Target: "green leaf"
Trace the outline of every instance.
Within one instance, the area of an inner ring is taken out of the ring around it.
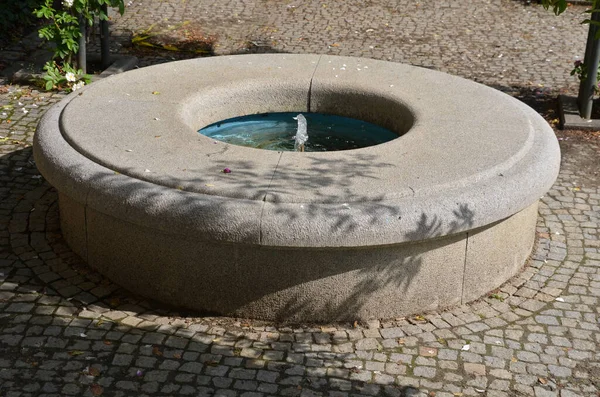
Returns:
[[[542,0],[542,5],[546,10],[550,8],[552,8],[555,15],[559,15],[563,13],[566,9],[568,4],[567,5],[567,0]]]

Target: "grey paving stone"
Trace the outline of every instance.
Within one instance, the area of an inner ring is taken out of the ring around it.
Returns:
[[[428,367],[418,366],[413,369],[413,374],[418,377],[429,378],[434,378],[437,372],[436,369],[432,367]]]
[[[365,339],[356,340],[355,345],[356,350],[375,350],[381,347],[377,340],[373,338],[363,338]]]
[[[113,365],[122,366],[126,366],[130,365],[134,358],[132,355],[120,354],[116,354],[113,359],[112,362]]]
[[[381,336],[386,339],[400,338],[405,336],[405,334],[400,327],[394,327],[392,328],[384,328],[380,330]]]
[[[193,362],[189,362],[182,365],[178,368],[178,370],[184,372],[188,372],[198,374],[202,372],[203,366],[201,363]]]

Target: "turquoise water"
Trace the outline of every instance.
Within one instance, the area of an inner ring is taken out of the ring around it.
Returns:
[[[243,116],[225,120],[209,125],[198,132],[213,139],[232,144],[256,148],[279,151],[294,151],[294,138],[297,128],[297,121],[293,119],[298,113],[273,113]],[[345,150],[361,148],[376,145],[389,141],[398,137],[396,133],[377,125],[356,119],[339,116],[316,113],[301,113],[306,117],[308,126],[308,140],[305,145],[305,151],[313,152]]]

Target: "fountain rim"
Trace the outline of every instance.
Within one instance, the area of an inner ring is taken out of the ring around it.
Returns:
[[[529,135],[524,140],[528,144],[512,157],[505,169],[492,168],[468,181],[461,178],[433,187],[425,184],[384,195],[379,199],[369,198],[307,201],[303,197],[285,196],[268,190],[257,196],[230,196],[201,191],[188,191],[152,178],[141,170],[128,171],[97,160],[86,150],[107,145],[106,141],[82,147],[66,131],[74,125],[71,121],[77,109],[70,113],[69,108],[73,102],[102,101],[108,98],[102,91],[131,78],[135,86],[154,71],[174,81],[179,76],[173,73],[173,65],[160,65],[122,74],[94,84],[82,92],[74,93],[48,111],[36,134],[34,150],[37,164],[44,176],[60,191],[75,200],[108,215],[147,227],[183,234],[193,231],[202,239],[273,246],[333,247],[386,245],[427,239],[427,233],[407,235],[405,231],[414,228],[424,214],[435,216],[442,226],[438,234],[442,236],[482,227],[506,218],[531,205],[550,187],[557,175],[560,156],[556,139],[547,123],[535,112],[516,100],[470,81],[428,70],[380,61],[360,60],[375,67],[381,66],[385,74],[367,83],[373,86],[365,92],[365,83],[339,79],[332,74],[324,75],[317,85],[313,77],[300,79],[312,94],[321,93],[323,98],[343,91],[349,95],[394,95],[400,88],[394,89],[387,79],[394,79],[391,73],[404,73],[408,70],[426,80],[442,80],[463,91],[458,96],[445,92],[445,99],[455,101],[466,95],[484,92],[522,117],[517,124]],[[232,61],[249,62],[260,65],[251,68],[245,79],[232,83],[244,92],[264,83],[291,85],[291,92],[299,88],[295,82],[278,77],[273,81],[273,70],[266,66],[287,57],[294,63],[301,59],[307,63],[337,62],[344,63],[356,62],[357,58],[303,55],[246,55],[189,61],[187,65],[205,63],[205,67],[223,66]],[[432,126],[437,117],[423,113],[424,106],[414,92],[415,100],[407,103],[397,100],[415,117],[408,133],[399,139],[380,145],[348,151],[389,159],[398,153],[398,142],[415,144],[422,133]],[[211,95],[215,90],[222,93],[212,104],[237,94],[227,90],[231,83],[213,85],[209,89],[184,97],[190,101],[174,113],[180,124],[167,120],[176,134],[185,134],[194,118],[189,106],[200,106],[199,97]],[[162,106],[165,114],[183,104],[162,93],[131,106],[143,105]],[[331,215],[335,213],[356,219],[359,225],[355,230],[331,230]],[[463,205],[476,214],[473,222],[458,229],[451,228],[455,213]],[[245,159],[254,157],[255,148],[228,148],[228,158],[239,156]],[[333,162],[348,159],[337,152],[310,153],[313,158],[329,157]],[[390,208],[403,214],[391,222],[376,212]],[[286,230],[289,225],[282,213],[298,215],[298,227]],[[94,123],[82,121],[79,126],[87,129],[84,134],[93,135]],[[292,164],[302,164],[302,154],[290,152]],[[202,219],[189,215],[197,212],[215,214]],[[298,230],[313,229],[313,234],[291,235]],[[318,211],[316,216],[308,215],[305,205]],[[502,127],[485,122],[483,128]],[[131,110],[124,109],[123,122]],[[315,76],[316,67],[305,75]],[[297,107],[297,103],[284,103],[285,106]],[[318,94],[312,105],[319,106]],[[102,110],[92,107],[92,115]],[[470,149],[477,148],[476,138]],[[177,67],[188,67],[176,61]],[[515,128],[509,122],[504,128]],[[315,228],[320,223],[328,227]],[[484,153],[470,153],[484,157]]]

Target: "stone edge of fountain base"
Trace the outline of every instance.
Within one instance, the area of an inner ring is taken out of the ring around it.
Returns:
[[[323,214],[300,225],[309,230],[298,234],[299,240],[288,234],[297,230],[292,222],[275,224],[256,220],[261,216],[304,204],[211,196],[180,190],[116,172],[94,161],[74,148],[62,133],[64,110],[75,96],[71,95],[46,113],[36,133],[34,152],[39,171],[58,189],[63,233],[71,248],[92,266],[119,284],[142,295],[177,306],[223,314],[282,321],[323,321],[397,317],[413,313],[445,308],[473,300],[502,284],[522,267],[533,247],[538,199],[555,179],[560,155],[550,138],[542,138],[530,160],[536,166],[516,175],[538,178],[529,192],[514,190],[515,202],[510,212],[477,223],[470,221],[473,216],[456,196],[439,197],[438,205],[451,217],[438,216],[431,198],[421,203],[429,209],[415,211],[414,228],[403,240],[389,238],[393,231],[383,217],[367,228],[337,233],[329,239],[308,239],[311,229],[317,235],[327,235],[333,216],[349,217],[368,223],[360,214],[369,212],[369,203],[362,203],[360,209],[337,208],[331,213],[327,203],[322,204]],[[511,201],[510,193],[491,186],[487,206]],[[531,109],[523,111],[530,116],[538,134],[549,134]],[[502,174],[503,183],[516,181],[526,188],[529,181]],[[382,209],[388,202],[374,202],[373,208]],[[468,185],[459,193],[468,195]],[[416,199],[404,203],[420,203]]]

